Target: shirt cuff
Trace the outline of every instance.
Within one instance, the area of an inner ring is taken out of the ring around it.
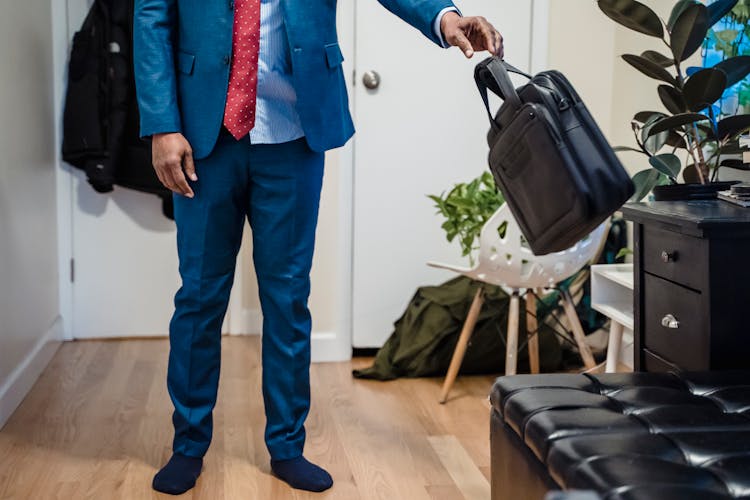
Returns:
[[[451,6],[445,8],[438,13],[433,24],[433,31],[440,44],[444,48],[448,48],[451,46],[444,39],[441,28],[441,23],[444,15],[450,12],[455,12],[461,17],[461,12],[455,7]]]

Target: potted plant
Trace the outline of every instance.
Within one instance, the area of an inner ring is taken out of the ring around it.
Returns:
[[[456,184],[451,190],[440,195],[429,195],[428,197],[434,202],[439,214],[443,216],[445,220],[441,227],[446,233],[447,241],[452,242],[457,239],[461,247],[463,257],[468,257],[473,265],[473,252],[478,249],[478,242],[481,231],[484,225],[503,204],[505,200],[502,194],[497,188],[491,172],[485,172],[469,182]]]
[[[739,136],[750,129],[750,115],[744,114],[723,117],[715,104],[723,95],[726,90],[744,80],[750,72],[750,56],[743,55],[728,57],[710,68],[684,68],[685,61],[703,46],[710,29],[737,6],[739,0],[718,0],[707,6],[695,0],[678,0],[666,22],[649,7],[634,0],[598,0],[599,7],[607,16],[623,26],[646,35],[662,40],[668,51],[648,50],[639,55],[627,54],[622,56],[626,62],[645,75],[658,81],[657,91],[666,111],[642,111],[633,116],[632,125],[637,147],[617,147],[616,151],[633,151],[646,155],[652,168],[637,173],[633,178],[636,188],[634,200],[639,201],[652,192],[657,200],[692,199],[715,198],[717,192],[728,188],[728,183],[718,182],[718,172],[725,155],[739,152]],[[681,173],[685,184],[677,183]]]

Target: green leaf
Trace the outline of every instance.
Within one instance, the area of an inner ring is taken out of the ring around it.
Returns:
[[[695,3],[686,7],[676,20],[671,33],[671,42],[670,44],[675,60],[681,62],[691,56],[702,44],[706,36],[709,27],[708,22],[708,11],[705,5]]]
[[[727,88],[731,87],[743,80],[750,74],[750,55],[743,55],[730,58],[723,61],[714,66],[715,69],[723,70],[727,77]]]
[[[735,40],[738,36],[740,32],[734,29],[725,29],[727,30],[714,31],[713,34],[716,38],[716,42],[722,45],[731,45]]]
[[[695,112],[699,111],[708,107],[722,97],[727,85],[727,75],[721,69],[707,68],[696,72],[686,81],[682,92],[689,110]]]
[[[713,26],[717,23],[731,11],[735,7],[739,0],[717,0],[707,7],[709,16],[708,25],[709,27]]]
[[[645,150],[651,155],[656,154],[666,143],[669,137],[669,132],[667,131],[652,135],[649,135],[649,131],[655,124],[666,116],[662,114],[655,114],[644,124],[641,130],[641,141]]]
[[[647,50],[641,54],[641,57],[650,61],[664,68],[672,67],[675,63],[673,58],[664,55],[658,52],[651,50]]]
[[[638,153],[645,154],[642,150],[630,147],[624,146],[618,146],[613,148],[614,153],[615,152],[634,152]]]
[[[654,156],[649,159],[649,162],[655,169],[673,179],[675,179],[679,173],[682,167],[680,159],[675,154],[663,154]]]
[[[696,165],[692,164],[684,168],[682,176],[685,183],[700,183],[700,177]]]
[[[631,200],[636,202],[640,201],[648,195],[659,182],[662,175],[660,172],[654,169],[649,169],[642,171],[635,174],[632,179],[635,186],[635,192]]]
[[[648,131],[648,135],[654,135],[665,131],[677,129],[686,125],[709,119],[708,117],[702,114],[689,113],[685,113],[665,118],[659,121]]]
[[[718,133],[718,137],[723,140],[730,138],[750,130],[750,115],[746,114],[747,115],[737,115],[726,118],[718,122],[717,127]]]
[[[464,198],[457,198],[451,199],[449,203],[455,207],[463,209],[469,209],[474,205],[470,199],[465,199],[469,197],[465,195],[467,194],[463,194]]]
[[[738,140],[733,140],[721,147],[719,151],[721,155],[742,155],[747,149],[740,147]]]
[[[440,195],[427,195],[436,204],[444,220],[441,226],[444,231],[449,242],[457,241],[461,247],[462,255],[471,255],[484,224],[504,202],[502,195],[497,188],[491,173],[484,171],[481,175],[467,183],[456,184],[446,195],[445,191]]]
[[[642,111],[635,114],[633,120],[637,122],[642,124],[647,122],[651,120],[655,117],[659,117],[660,118],[666,116],[664,113],[656,111]]]
[[[663,39],[664,33],[662,21],[654,11],[645,5],[634,0],[598,0],[599,7],[605,14],[616,22],[628,28],[641,33]]]
[[[667,140],[666,144],[674,148],[687,149],[687,145],[685,141],[684,136],[674,130],[672,130]]]
[[[643,124],[654,121],[667,115],[662,112],[658,111],[641,111],[634,114],[633,121]]]
[[[716,135],[714,130],[712,124],[708,123],[698,123],[696,126],[700,133],[698,134],[702,137],[705,137],[705,139],[712,140],[716,140]]]
[[[673,85],[677,85],[675,78],[661,66],[643,57],[631,54],[624,54],[622,57],[626,62],[647,76],[659,80],[669,83]]]
[[[743,163],[743,160],[737,159],[726,159],[721,162],[720,166],[730,168],[735,170],[750,171],[750,164]]]
[[[675,5],[672,10],[667,24],[668,29],[671,33],[675,23],[678,18],[686,8],[693,4],[697,3],[696,0],[679,0]]]
[[[624,247],[619,250],[615,258],[615,260],[619,260],[633,254],[632,250],[626,247]]]
[[[654,155],[658,153],[665,145],[669,139],[670,133],[669,131],[666,131],[647,137],[643,142],[644,147],[649,154]]]
[[[659,180],[657,184],[657,186],[670,185],[676,183],[676,181],[674,181],[670,178],[667,176],[663,174],[659,176]]]
[[[673,114],[679,114],[687,111],[687,105],[681,92],[677,89],[669,85],[659,85],[658,89],[658,94],[662,102],[668,111]]]

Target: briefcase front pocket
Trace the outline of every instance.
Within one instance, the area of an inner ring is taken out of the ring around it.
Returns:
[[[578,212],[576,194],[573,190],[569,168],[563,156],[566,152],[565,147],[559,140],[549,119],[536,104],[526,104],[518,112],[512,121],[504,128],[491,148],[489,159],[490,167],[495,179],[509,203],[515,218],[525,234],[541,237],[572,212]]]

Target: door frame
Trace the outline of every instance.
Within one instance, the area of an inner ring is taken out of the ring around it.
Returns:
[[[63,340],[73,340],[74,327],[73,322],[73,290],[72,273],[73,251],[73,226],[74,180],[70,166],[62,160],[62,125],[67,77],[67,66],[72,37],[69,27],[69,10],[68,1],[50,0],[52,11],[52,28],[54,77],[54,106],[56,156],[57,234],[58,267],[59,271],[58,282],[59,306],[62,319]]]

